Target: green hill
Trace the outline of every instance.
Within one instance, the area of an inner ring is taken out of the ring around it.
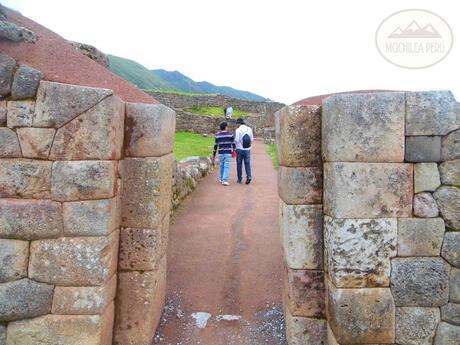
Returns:
[[[139,88],[160,91],[174,91],[190,93],[207,94],[221,94],[240,99],[256,101],[265,101],[265,98],[247,91],[242,91],[226,86],[217,86],[205,81],[197,82],[177,71],[168,71],[161,69],[153,70],[149,70],[142,65],[134,61],[112,55],[108,55],[110,66],[110,70],[114,73],[138,86]]]

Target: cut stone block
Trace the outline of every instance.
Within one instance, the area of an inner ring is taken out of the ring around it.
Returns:
[[[127,345],[150,344],[153,338],[162,314],[165,301],[166,289],[166,260],[165,256],[157,271],[151,271],[139,272],[135,271],[129,272],[120,272],[118,278],[118,288],[116,300],[117,311],[114,330],[114,345]]]
[[[437,326],[440,320],[440,315],[439,308],[402,307],[404,308],[396,308],[396,344],[419,345],[432,345]]]
[[[442,138],[441,149],[441,155],[442,161],[452,160],[456,159],[460,159],[460,130],[457,130],[451,133],[450,133]]]
[[[112,303],[102,316],[96,315],[48,315],[32,319],[13,322],[8,325],[7,336],[7,345],[31,345],[29,344],[44,345],[112,345],[112,331],[114,315],[114,308]]]
[[[47,200],[36,200],[4,199],[0,199],[0,237],[29,240],[58,237],[62,234],[63,229],[60,203]]]
[[[325,344],[327,340],[327,331],[326,320],[322,319],[318,319],[292,316],[288,310],[286,310],[285,313],[286,335],[287,341],[289,345],[294,345],[319,344],[317,345]]]
[[[119,267],[122,270],[155,270],[158,266],[161,256],[161,233],[159,229],[148,229],[122,228],[120,238]]]
[[[447,304],[441,307],[441,312],[442,320],[458,326],[460,326],[460,304],[450,303]]]
[[[379,344],[394,343],[395,337],[395,307],[390,289],[386,288],[342,289],[338,289],[329,284],[328,292],[329,298],[327,305],[328,311],[328,321],[335,336],[339,344]]]
[[[106,199],[83,201],[69,202],[63,203],[64,236],[104,236],[119,228],[120,220],[119,198],[116,197],[111,199]]]
[[[125,157],[159,157],[171,153],[174,145],[175,123],[175,111],[162,104],[154,104],[126,103]]]
[[[460,232],[447,232],[444,237],[444,240],[441,254],[445,260],[455,267],[460,268]]]
[[[452,302],[456,303],[460,303],[460,269],[458,269],[454,267],[452,267],[450,273],[450,277],[449,290],[450,294],[449,299]]]
[[[333,333],[332,329],[331,329],[329,324],[327,322],[327,343],[326,341],[325,345],[340,345],[337,341],[334,334]]]
[[[22,150],[23,156],[27,158],[36,158],[47,159],[48,157],[55,133],[55,130],[51,128],[18,128],[17,132]]]
[[[280,200],[281,214],[280,221],[283,239],[284,255],[288,267],[295,269],[310,269],[317,270],[323,268],[323,222],[322,205],[288,205]]]
[[[350,94],[336,94],[323,99],[322,137],[323,160],[332,162],[404,162],[404,127],[405,95],[401,92],[378,92],[374,93]]]
[[[300,316],[316,318],[325,318],[325,296],[324,275],[324,271],[298,270],[294,270],[285,268],[284,287],[286,305],[290,312],[294,316]]]
[[[415,195],[413,200],[414,208],[414,215],[418,217],[427,218],[431,218],[439,216],[439,210],[436,201],[431,194],[427,192],[423,192]]]
[[[447,226],[451,228],[456,230],[460,230],[460,188],[448,186],[442,186],[433,194],[441,213],[441,215],[444,219]]]
[[[0,128],[0,158],[17,158],[21,157],[21,149],[19,145],[18,137],[14,131],[8,128]]]
[[[460,159],[456,159],[458,160],[447,161],[442,163],[439,168],[441,176],[441,180],[443,185],[451,185],[455,186],[460,187]]]
[[[118,164],[114,161],[57,161],[53,163],[53,169],[51,191],[53,200],[62,201],[73,201],[89,199],[98,199],[111,198],[114,196],[117,180],[116,173]]]
[[[444,222],[441,218],[424,219],[418,218],[402,218],[398,220],[398,256],[439,256],[444,236],[445,227]]]
[[[449,276],[450,266],[442,259],[438,257],[426,257],[422,258],[396,258],[392,260],[391,287],[396,306],[433,307],[442,306],[448,302],[449,292]]]
[[[51,196],[50,190],[51,178],[51,162],[25,159],[4,159],[0,161],[0,198],[41,198],[45,199]]]
[[[163,219],[162,221],[161,228],[161,256],[164,257],[167,251],[169,237],[170,223],[170,213],[167,213]]]
[[[441,137],[437,136],[433,137],[423,136],[409,136],[411,137],[406,137],[405,160],[409,162],[437,162],[441,160]]]
[[[57,130],[53,145],[50,154],[50,160],[87,160],[91,159],[108,160],[115,160],[120,159],[123,144],[124,104],[122,100],[116,96],[109,96],[82,114],[72,120]]]
[[[119,233],[116,231],[107,237],[88,237],[66,238],[32,241],[30,250],[29,277],[35,280],[63,286],[103,286],[116,271],[117,262],[118,240]]]
[[[29,252],[29,242],[16,240],[0,239],[0,283],[16,280],[27,276],[27,272]]]
[[[76,117],[94,106],[105,98],[113,94],[112,90],[65,84],[45,81],[41,81],[38,89],[35,112],[33,122],[33,127],[50,127],[59,128]]]
[[[399,217],[410,217],[412,212],[413,180],[413,168],[411,164],[386,163],[324,163],[324,213],[335,218],[376,218]]]
[[[6,326],[1,324],[0,325],[0,345],[6,345]]]
[[[414,165],[414,193],[424,192],[425,191],[429,191],[433,192],[441,185],[440,176],[438,169],[437,163],[419,163]]]
[[[11,128],[22,127],[30,127],[32,126],[35,102],[31,100],[24,100],[20,101],[7,101],[7,126]]]
[[[4,54],[0,54],[0,97],[8,95],[11,91],[11,85],[13,77],[13,72],[16,65],[16,61],[12,58]]]
[[[460,340],[460,326],[456,326],[445,322],[441,322],[437,329],[436,336],[433,345],[458,345]]]
[[[283,108],[275,113],[275,121],[278,159],[280,165],[290,167],[296,167],[321,166],[321,107],[317,105],[299,106],[291,105]]]
[[[460,127],[460,108],[453,95],[450,91],[425,91],[421,92],[406,92],[406,135],[444,135]]]
[[[0,322],[10,321],[34,317],[50,313],[54,286],[36,282],[28,279],[22,279],[15,281],[0,284]]]
[[[0,127],[6,126],[7,120],[7,105],[6,101],[0,101]],[[2,345],[4,344],[2,344],[0,343]]]
[[[365,287],[389,286],[390,280],[390,259],[396,256],[397,219],[336,219],[326,216],[324,220],[325,249],[327,258],[327,270],[332,283],[337,287],[346,287],[350,288]]]
[[[58,286],[55,288],[52,307],[52,314],[71,315],[101,315],[115,298],[117,278],[115,274],[113,276],[106,285],[99,287],[62,287]]]
[[[43,73],[33,68],[26,65],[21,65],[16,71],[14,75],[14,79],[12,85],[11,95],[13,99],[33,98],[36,94],[40,81],[43,77]]]
[[[124,227],[157,229],[159,226],[165,214],[169,212],[171,207],[172,186],[172,169],[173,155],[172,154],[157,158],[128,158],[123,161],[122,166],[123,185],[122,208],[122,224]]]
[[[278,189],[279,195],[284,202],[291,205],[320,204],[322,203],[322,169],[318,167],[309,167],[293,168],[280,166],[278,172]]]

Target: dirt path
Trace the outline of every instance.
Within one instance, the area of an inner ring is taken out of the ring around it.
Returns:
[[[194,345],[198,344],[215,345],[258,345],[263,344],[278,345],[285,344],[281,297],[282,256],[278,225],[278,205],[276,172],[262,142],[256,141],[253,148],[252,161],[254,180],[249,186],[236,184],[236,162],[232,161],[231,186],[223,187],[217,181],[217,171],[206,177],[176,215],[171,226],[168,253],[168,293],[166,310],[155,340],[154,344]]]

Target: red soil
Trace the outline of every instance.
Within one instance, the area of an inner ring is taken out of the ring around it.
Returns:
[[[35,32],[38,37],[37,42],[33,44],[24,42],[17,43],[5,40],[0,40],[0,53],[8,55],[14,58],[18,64],[26,64],[43,72],[45,80],[85,86],[104,88],[112,89],[116,95],[128,102],[151,103],[158,103],[156,100],[129,82],[122,79],[94,61],[80,53],[65,39],[52,31],[12,10],[6,9],[8,18],[7,20]]]
[[[385,90],[375,89],[373,90],[359,90],[340,92],[328,94],[319,95],[306,98],[292,104],[293,105],[321,105],[324,98],[325,98],[332,95],[338,94],[342,94],[363,93],[384,92],[397,92],[394,90]]]

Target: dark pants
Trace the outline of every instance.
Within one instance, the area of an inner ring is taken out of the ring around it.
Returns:
[[[244,160],[244,164],[247,178],[252,178],[250,160],[250,150],[244,150],[238,149],[237,152],[237,175],[238,181],[242,181],[242,164]]]

